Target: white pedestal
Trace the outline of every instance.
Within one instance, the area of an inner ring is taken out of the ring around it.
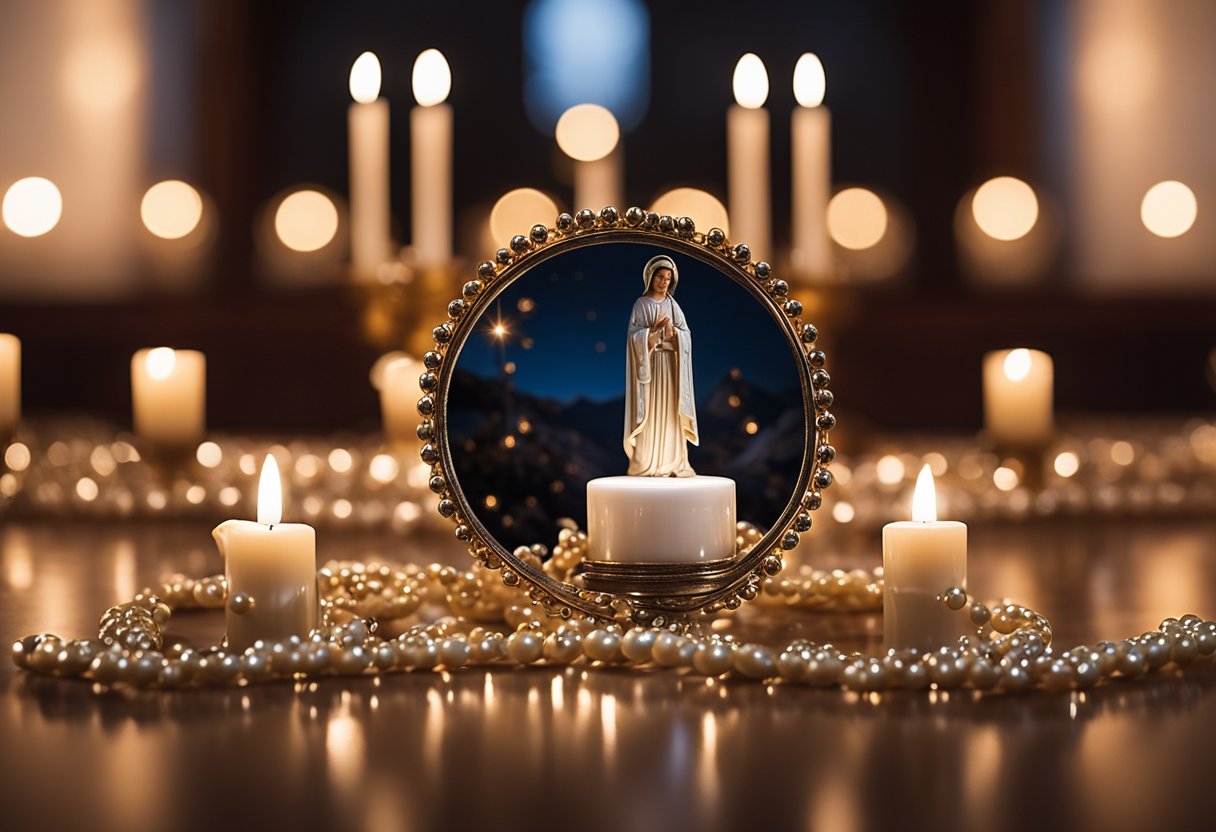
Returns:
[[[696,564],[734,557],[736,537],[735,482],[728,478],[708,476],[673,478],[618,476],[592,479],[587,486],[588,532],[588,560],[624,563]]]

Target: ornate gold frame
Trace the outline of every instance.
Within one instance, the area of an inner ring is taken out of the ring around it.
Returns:
[[[626,620],[660,626],[670,619],[736,607],[758,595],[764,578],[781,572],[784,552],[796,547],[801,534],[812,528],[811,513],[821,506],[821,490],[831,485],[833,476],[826,466],[836,457],[828,436],[836,421],[829,409],[833,403],[823,351],[817,347],[818,329],[802,320],[803,305],[790,297],[788,283],[773,276],[767,262],[752,262],[748,245],[731,243],[720,228],[698,233],[691,218],[662,216],[632,206],[622,215],[610,205],[596,214],[590,210],[559,214],[553,227],[534,225],[527,236],[517,235],[495,257],[476,266],[476,277],[463,285],[461,296],[447,304],[448,320],[433,329],[434,349],[425,353],[418,410],[423,419],[417,434],[425,443],[419,454],[431,468],[430,489],[440,497],[439,512],[456,524],[455,535],[485,567],[499,570],[506,585],[528,584],[533,603],[542,606],[547,613],[568,618],[579,614],[602,620]],[[665,595],[591,590],[555,579],[503,547],[481,524],[457,482],[447,435],[447,397],[456,360],[481,316],[504,290],[534,266],[568,250],[618,241],[660,244],[716,267],[758,299],[782,329],[798,367],[804,414],[804,456],[794,493],[773,526],[754,546],[737,554],[733,567],[718,575],[710,588],[701,580],[689,585],[692,591]]]

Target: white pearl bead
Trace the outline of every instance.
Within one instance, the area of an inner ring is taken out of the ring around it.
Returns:
[[[969,680],[976,689],[983,691],[990,690],[995,687],[1000,681],[1001,676],[999,668],[985,657],[977,657],[971,664],[968,673]]]
[[[541,658],[543,650],[543,641],[537,633],[529,628],[513,633],[508,640],[508,653],[512,660],[523,666],[537,661]]]
[[[692,665],[696,672],[706,676],[714,677],[719,676],[728,671],[733,666],[733,649],[729,644],[719,641],[703,642],[698,645],[692,659]]]
[[[685,638],[668,630],[658,634],[652,648],[652,655],[656,664],[665,667],[675,667],[681,665],[681,653],[688,642]]]
[[[1171,639],[1170,659],[1181,668],[1190,664],[1199,656],[1197,641],[1186,631],[1181,631]]]
[[[450,638],[443,641],[439,650],[439,659],[441,664],[449,668],[459,668],[468,663],[471,653],[471,648],[468,642],[462,638]]]
[[[814,687],[828,687],[838,684],[843,670],[843,662],[837,654],[821,651],[812,656],[808,663],[806,682]]]
[[[772,651],[762,645],[746,644],[735,651],[733,665],[735,670],[748,678],[759,680],[769,678],[776,675],[776,664]]]
[[[651,660],[653,655],[652,651],[659,632],[648,628],[635,628],[626,632],[622,640],[622,651],[628,660],[635,663],[643,663]]]
[[[607,663],[621,660],[624,656],[621,652],[621,635],[614,630],[596,629],[585,635],[583,642],[583,648],[587,656],[593,660]]]
[[[796,683],[803,682],[808,672],[808,660],[799,649],[787,649],[780,654],[777,659],[777,673],[784,680]]]
[[[544,641],[543,656],[550,663],[562,665],[571,663],[583,654],[582,636],[573,630],[549,635]]]

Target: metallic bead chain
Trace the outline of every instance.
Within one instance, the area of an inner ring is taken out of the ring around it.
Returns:
[[[503,586],[495,572],[477,567],[467,573],[443,565],[395,567],[373,563],[332,563],[319,571],[323,623],[307,636],[255,644],[242,652],[230,652],[220,644],[197,650],[181,643],[165,644],[164,628],[175,609],[218,609],[231,602],[222,575],[195,580],[179,574],[104,613],[96,639],[68,640],[49,634],[32,635],[13,643],[12,658],[17,667],[41,674],[90,680],[100,686],[171,689],[187,686],[242,685],[278,680],[498,665],[586,665],[683,668],[691,673],[869,692],[896,689],[1046,690],[1054,692],[1088,688],[1110,677],[1136,678],[1169,665],[1182,667],[1216,652],[1216,623],[1193,615],[1167,619],[1155,630],[1117,642],[1104,641],[1056,652],[1048,619],[1025,607],[1007,602],[990,607],[969,600],[963,588],[950,588],[941,594],[942,604],[968,617],[976,632],[933,651],[889,650],[882,654],[846,653],[831,645],[798,639],[779,649],[738,641],[731,636],[693,632],[696,627],[623,629],[586,619],[565,621],[543,617],[520,590]],[[865,573],[809,573],[810,591],[778,585],[767,594],[780,598],[798,598],[821,609],[852,609],[881,600],[881,577]],[[571,530],[545,568],[565,571],[586,538]],[[426,605],[445,607],[448,615],[391,633],[398,622]],[[849,592],[817,589],[826,576],[826,585],[848,588]],[[514,630],[508,636],[495,628],[505,623]]]

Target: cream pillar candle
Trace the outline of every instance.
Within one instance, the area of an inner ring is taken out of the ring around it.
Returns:
[[[948,609],[937,597],[951,587],[966,588],[967,528],[962,522],[937,520],[935,489],[930,467],[926,464],[920,472],[914,492],[911,522],[893,522],[883,527],[884,605],[884,643],[889,648],[914,647],[926,651],[944,645],[954,646],[964,631],[963,618],[959,613]]]
[[[412,242],[415,264],[423,268],[447,266],[452,257],[452,109],[444,103],[450,91],[451,75],[446,59],[438,50],[428,49],[421,53],[414,64],[412,82],[414,95],[418,103],[410,112]]]
[[[15,431],[21,420],[21,341],[14,335],[0,332],[0,439]]]
[[[153,445],[165,447],[180,447],[201,441],[205,431],[205,357],[202,352],[190,350],[175,350],[165,347],[138,350],[132,358],[131,369],[132,398],[135,432],[144,440]]]
[[[735,553],[735,481],[726,478],[707,476],[683,478],[616,476],[591,480],[587,486],[589,560],[637,563],[696,563],[733,557]]]
[[[259,484],[257,521],[227,520],[214,529],[213,534],[224,560],[228,592],[226,611],[226,642],[230,650],[241,651],[259,640],[282,640],[294,635],[306,637],[319,621],[315,529],[305,524],[281,523],[282,501],[279,472],[273,456],[267,455],[262,468]]]
[[[386,442],[397,445],[409,446],[417,442],[416,429],[419,422],[417,403],[422,394],[419,385],[419,377],[425,371],[422,363],[405,353],[397,352],[387,354],[377,361],[372,371],[372,383],[379,392],[382,417],[382,424]]]
[[[826,219],[831,187],[831,116],[827,108],[822,105],[826,87],[825,75],[821,62],[814,54],[806,53],[799,60],[794,71],[794,92],[799,105],[792,114],[791,129],[792,180],[792,263],[797,273],[814,278],[824,278],[833,274],[832,259]]]
[[[1049,443],[1053,434],[1053,362],[1049,355],[1041,351],[1020,348],[1011,350],[990,352],[984,357],[983,378],[985,425],[992,439],[999,446],[1026,449],[1042,448]]]
[[[588,208],[598,213],[604,206],[613,206],[623,211],[624,200],[623,193],[623,149],[618,145],[612,152],[600,159],[586,162],[575,162],[574,179],[574,195],[576,210]]]
[[[379,98],[381,83],[381,66],[374,53],[364,51],[354,63],[350,76],[350,92],[355,101],[348,109],[348,137],[351,234],[351,266],[356,280],[367,282],[375,279],[381,266],[391,258],[389,142],[389,106],[386,100]]]
[[[749,244],[754,261],[771,259],[770,134],[769,113],[762,107],[768,95],[769,85],[765,67],[758,56],[748,52],[739,61],[735,69],[733,84],[737,103],[729,108],[727,119],[729,217],[733,242]]]

